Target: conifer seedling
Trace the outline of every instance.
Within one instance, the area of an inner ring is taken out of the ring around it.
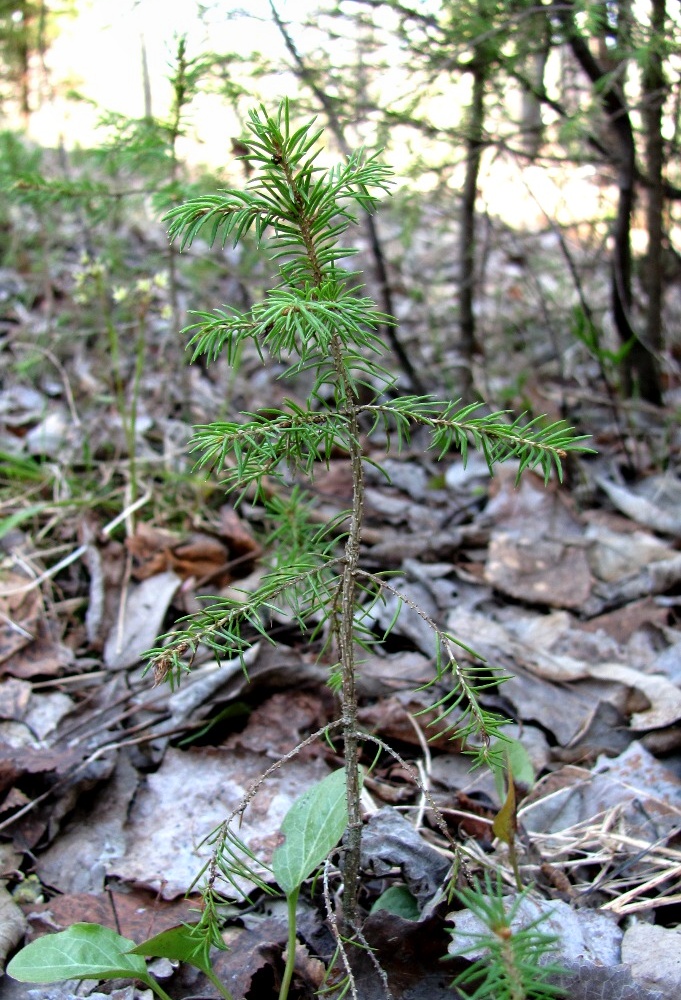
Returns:
[[[194,360],[203,354],[210,362],[222,354],[234,365],[246,340],[283,367],[284,382],[305,375],[310,385],[306,399],[198,427],[193,441],[203,466],[217,471],[231,497],[266,503],[274,529],[267,547],[270,563],[256,590],[242,595],[241,601],[214,600],[150,654],[157,679],[178,683],[190,667],[200,644],[222,656],[242,655],[256,637],[268,638],[273,614],[287,614],[310,640],[321,644],[340,706],[339,719],[326,729],[343,732],[345,771],[344,844],[342,854],[342,939],[362,939],[359,902],[361,829],[359,751],[363,738],[357,719],[356,650],[383,640],[373,632],[371,609],[386,593],[401,595],[383,576],[364,570],[360,560],[364,509],[364,464],[370,460],[365,443],[381,435],[384,444],[402,447],[415,427],[425,428],[438,459],[459,451],[465,462],[470,446],[482,451],[490,467],[514,459],[520,476],[526,469],[540,469],[547,481],[553,472],[560,478],[567,453],[589,450],[566,423],[510,417],[507,412],[486,413],[481,403],[462,407],[454,401],[403,393],[382,362],[383,345],[376,331],[391,318],[381,315],[371,298],[359,293],[346,263],[356,251],[341,242],[360,211],[373,212],[390,188],[391,173],[378,154],[356,151],[343,163],[326,170],[318,165],[322,130],[312,121],[296,126],[287,100],[272,115],[262,106],[249,114],[246,157],[256,172],[245,187],[200,197],[172,209],[168,215],[170,236],[184,251],[199,234],[213,244],[239,243],[250,231],[277,269],[277,279],[264,298],[245,313],[230,307],[198,313],[190,330]],[[503,767],[503,719],[485,708],[479,695],[491,683],[488,665],[459,663],[457,640],[425,616],[437,638],[435,686],[448,685],[448,694],[435,700],[439,716],[476,761]],[[309,518],[304,493],[290,484],[312,484],[316,472],[338,454],[345,456],[352,479],[351,508],[320,528]],[[235,875],[253,870],[229,821],[212,837],[213,851],[203,892],[208,932],[224,893],[231,894]],[[288,877],[291,858],[322,858],[301,848],[296,838],[312,828],[292,821],[285,831],[287,850],[274,861],[291,908],[310,869],[306,862]]]

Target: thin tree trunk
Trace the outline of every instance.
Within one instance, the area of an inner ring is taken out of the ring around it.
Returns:
[[[661,54],[654,41],[649,51],[643,73],[643,120],[644,124],[646,165],[649,183],[646,202],[646,222],[648,245],[645,273],[648,302],[646,322],[646,346],[658,356],[662,346],[663,272],[662,262],[663,240],[663,221],[665,205],[664,186],[664,140],[662,134],[662,113],[667,87]],[[651,0],[651,33],[653,40],[664,38],[666,18],[665,0]]]
[[[459,378],[461,396],[464,402],[472,402],[473,390],[472,363],[474,355],[480,350],[476,340],[474,305],[477,225],[476,207],[478,184],[483,144],[484,110],[484,98],[486,75],[484,63],[476,57],[472,70],[472,96],[466,131],[466,172],[462,191],[459,258],[460,270],[459,295],[459,322],[462,363]]]
[[[611,290],[613,315],[616,329],[622,342],[633,341],[633,345],[624,361],[622,373],[624,391],[628,397],[637,392],[647,401],[659,406],[662,401],[660,378],[656,357],[635,331],[631,318],[632,293],[631,288],[631,251],[630,232],[636,180],[636,155],[634,134],[629,114],[623,96],[614,84],[606,80],[607,74],[592,54],[585,40],[576,27],[574,21],[572,4],[564,0],[554,0],[553,9],[565,28],[568,41],[575,57],[592,84],[601,88],[601,101],[608,118],[616,144],[616,151],[613,161],[617,168],[619,194],[616,218],[613,230],[613,241]]]
[[[23,2],[18,8],[22,15],[18,28],[17,54],[19,101],[19,108],[24,128],[28,129],[31,112],[31,40],[33,13]]]

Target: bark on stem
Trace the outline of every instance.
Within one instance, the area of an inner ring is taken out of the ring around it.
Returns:
[[[358,893],[362,824],[360,802],[360,779],[358,758],[357,709],[354,650],[354,622],[356,583],[359,560],[364,499],[364,483],[358,419],[358,401],[350,381],[343,355],[343,345],[339,335],[333,334],[331,340],[331,353],[337,380],[336,400],[339,409],[348,419],[350,456],[353,479],[353,501],[342,576],[340,617],[337,631],[342,681],[341,692],[348,827],[344,871],[344,922],[348,929],[358,924]],[[320,288],[324,280],[323,270],[318,257],[304,201],[298,189],[290,164],[284,159],[281,165],[294,198],[299,214],[298,223],[315,285]]]
[[[332,357],[343,394],[343,409],[348,419],[353,487],[353,496],[349,531],[346,544],[342,580],[340,618],[337,631],[342,679],[342,717],[348,822],[344,868],[344,889],[343,900],[345,924],[350,928],[358,924],[358,895],[362,825],[360,798],[361,789],[358,758],[357,705],[354,648],[354,617],[356,601],[356,582],[359,560],[364,500],[364,481],[356,399],[347,377],[340,339],[335,335],[332,341]]]

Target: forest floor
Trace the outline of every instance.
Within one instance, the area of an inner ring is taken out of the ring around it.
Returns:
[[[240,802],[260,773],[338,715],[318,646],[282,615],[271,623],[271,644],[259,641],[241,662],[204,652],[175,692],[144,671],[142,654],[207,595],[234,596],[257,583],[268,558],[259,541],[268,516],[257,503],[235,507],[218,485],[194,473],[187,445],[193,424],[273,405],[283,393],[274,371],[246,352],[238,371],[181,366],[181,349],[168,335],[169,294],[164,279],[100,294],[76,239],[59,238],[48,277],[19,262],[0,273],[3,379],[0,395],[0,855],[1,955],[8,957],[22,941],[84,921],[104,923],[137,942],[191,917],[196,880],[209,850],[203,840]],[[400,454],[373,440],[369,445],[391,482],[368,464],[363,567],[393,573],[390,584],[461,642],[463,663],[473,650],[507,681],[490,688],[483,702],[513,721],[508,733],[526,750],[517,757],[517,849],[523,882],[534,884],[530,909],[560,935],[559,960],[571,970],[571,998],[659,1000],[681,994],[681,501],[678,379],[669,378],[666,408],[613,403],[593,361],[545,305],[561,298],[540,238],[505,234],[491,253],[479,318],[486,345],[476,375],[478,390],[496,407],[510,404],[567,418],[593,439],[594,455],[570,461],[563,485],[504,467],[492,479],[482,458],[427,454],[418,435]],[[475,770],[429,706],[437,683],[433,634],[416,612],[404,606],[385,645],[362,655],[360,724],[401,756],[366,748],[364,874],[361,904],[368,910],[391,885],[407,887],[413,913],[374,909],[364,931],[388,977],[394,1000],[436,1000],[453,995],[452,929],[470,929],[464,909],[440,894],[454,857],[432,814],[431,795],[473,872],[498,871],[512,896],[515,882],[507,850],[491,829],[505,795],[492,774]],[[451,313],[451,275],[434,274],[435,259],[451,260],[452,246],[423,224],[394,274],[401,334],[418,370],[440,395],[457,363],[443,333]],[[287,931],[285,903],[255,893],[250,904],[232,905],[216,970],[237,999],[268,1000],[278,991]],[[342,763],[339,744],[316,741],[274,771],[247,809],[240,835],[259,857],[270,858],[286,812],[302,791]],[[320,893],[301,896],[295,997],[313,997],[334,947]],[[3,978],[1,999],[63,1000],[86,995],[128,1000],[152,994],[118,981],[33,987]],[[249,293],[224,254],[199,289],[180,286],[182,306],[211,308]],[[348,467],[340,455],[318,471],[313,492],[315,518],[326,523],[349,505]],[[218,996],[203,975],[158,959],[153,970],[173,998]],[[162,231],[143,237],[132,227],[126,235],[139,264],[163,245]],[[361,1000],[384,995],[369,962],[356,971]],[[376,634],[386,631],[398,610],[388,601],[374,612]],[[128,297],[130,324],[119,324],[114,311]],[[407,294],[420,272],[423,295]],[[608,280],[600,272],[593,279],[601,293]]]

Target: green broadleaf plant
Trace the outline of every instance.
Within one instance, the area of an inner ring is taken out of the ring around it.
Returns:
[[[7,969],[9,975],[22,982],[49,983],[70,979],[91,979],[134,978],[148,986],[163,1000],[169,1000],[167,993],[147,971],[143,957],[162,957],[190,964],[201,970],[227,1000],[232,1000],[232,995],[220,981],[213,970],[210,954],[210,947],[226,948],[220,936],[215,932],[214,923],[203,919],[197,923],[177,925],[137,945],[101,924],[77,923],[62,932],[41,937],[30,943],[12,959]],[[282,823],[283,843],[274,850],[272,870],[278,884],[286,896],[289,910],[289,937],[287,961],[280,992],[281,1000],[287,997],[295,965],[296,909],[300,886],[319,867],[339,841],[347,825],[347,811],[344,770],[337,770],[313,786],[293,804]]]
[[[339,841],[347,825],[347,813],[345,775],[343,770],[336,770],[306,791],[291,807],[282,824],[281,831],[285,838],[284,842],[275,849],[272,860],[272,867],[277,883],[287,896],[292,895],[324,860]]]
[[[61,932],[46,935],[31,942],[12,959],[7,967],[7,974],[19,981],[45,984],[70,979],[83,979],[104,980],[120,978],[128,978],[141,981],[152,990],[162,1000],[170,1000],[168,995],[148,972],[143,958],[131,952],[135,944],[112,930],[97,924],[77,923]]]
[[[211,981],[226,1000],[232,1000],[232,995],[223,985],[214,973],[210,956],[211,945],[223,950],[227,948],[218,933],[206,935],[202,922],[192,925],[184,924],[178,925],[160,933],[131,949],[130,954],[151,957],[165,958],[190,964],[199,969]]]
[[[286,1000],[295,965],[296,929],[296,909],[299,892],[303,883],[322,863],[337,844],[346,828],[348,816],[347,812],[345,774],[342,769],[332,773],[309,789],[293,804],[282,824],[281,830],[285,837],[284,843],[275,848],[272,861],[272,869],[278,884],[286,895],[288,908],[289,928],[286,966],[280,990],[280,1000]]]

